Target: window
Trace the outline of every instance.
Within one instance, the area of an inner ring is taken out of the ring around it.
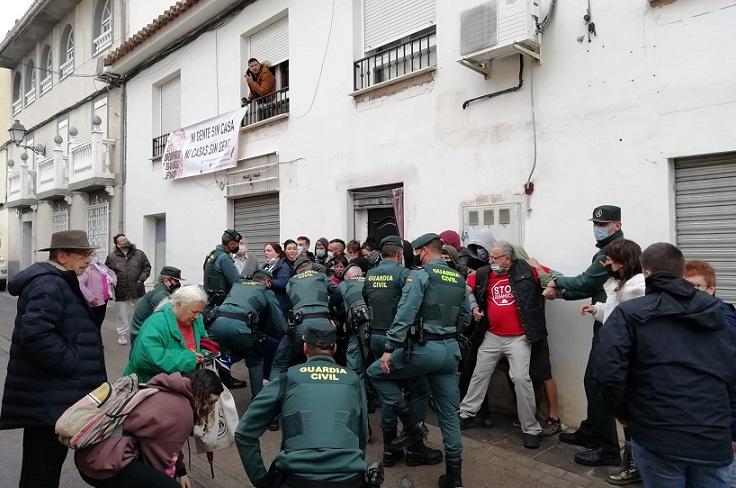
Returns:
[[[16,72],[13,79],[13,94],[12,111],[14,116],[19,113],[22,107],[23,103],[22,83],[21,78],[21,72]]]
[[[108,101],[107,97],[94,101],[93,110],[93,116],[99,116],[102,122],[100,126],[99,126],[104,138],[108,137],[107,129],[108,119]]]
[[[52,232],[56,232],[69,230],[69,209],[67,205],[62,201],[54,201],[52,204]]]
[[[112,44],[112,5],[111,0],[99,0],[95,11],[94,24],[93,55],[97,55]]]
[[[71,26],[67,25],[64,29],[61,39],[60,50],[60,79],[67,77],[74,70],[74,44],[73,31]]]
[[[29,60],[26,65],[25,88],[25,106],[29,105],[35,101],[36,96],[36,92],[35,87],[36,81],[35,66],[32,60]]]
[[[163,136],[181,127],[181,100],[180,77],[177,77],[161,85],[160,90],[160,98],[161,102],[160,107],[160,132]]]
[[[89,204],[87,208],[87,231],[89,242],[94,246],[98,246],[97,253],[97,260],[104,263],[108,254],[109,240],[109,220],[110,216],[109,207],[109,202],[104,195],[94,194],[90,194]]]
[[[53,53],[50,45],[46,44],[42,52],[40,71],[40,94],[42,95],[50,90],[52,86],[53,62]]]

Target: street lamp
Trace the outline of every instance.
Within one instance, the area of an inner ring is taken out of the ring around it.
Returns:
[[[30,150],[45,157],[45,148],[42,144],[38,144],[34,147],[23,144],[23,141],[25,137],[26,131],[25,127],[16,119],[11,127],[8,131],[10,134],[11,141],[18,147],[21,147],[25,149]]]

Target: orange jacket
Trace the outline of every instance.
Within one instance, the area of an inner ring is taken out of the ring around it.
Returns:
[[[261,65],[261,68],[258,74],[251,77],[254,83],[249,83],[249,89],[255,96],[254,98],[264,96],[274,92],[275,86],[275,80],[274,76],[266,65]]]

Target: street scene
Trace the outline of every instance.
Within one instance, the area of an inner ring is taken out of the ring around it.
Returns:
[[[731,50],[736,0],[485,0],[146,0],[18,0],[0,18],[0,310],[0,444],[3,448],[1,487],[216,487],[295,488],[552,486],[736,487],[736,120],[736,51]]]

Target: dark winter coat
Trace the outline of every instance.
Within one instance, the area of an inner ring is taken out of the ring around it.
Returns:
[[[736,382],[736,351],[718,299],[695,289],[681,277],[665,273],[655,273],[646,279],[646,295],[620,304],[612,313],[601,329],[595,365],[595,376],[605,403],[617,417],[627,421],[632,438],[646,449],[660,456],[700,461],[705,464],[722,465],[731,464],[733,457],[730,430],[731,414],[729,399],[732,387]]]
[[[11,295],[18,296],[16,316],[0,417],[0,430],[33,426],[54,426],[57,419],[66,409],[106,380],[103,346],[101,335],[79,286],[76,274],[71,271],[63,271],[50,263],[37,263],[17,274],[10,280],[8,288]]]
[[[144,252],[131,245],[127,255],[122,253],[118,248],[108,255],[105,264],[117,275],[117,285],[115,291],[115,299],[118,301],[123,301],[140,298],[145,294],[145,289],[144,282],[149,277],[151,270],[151,266]]]

